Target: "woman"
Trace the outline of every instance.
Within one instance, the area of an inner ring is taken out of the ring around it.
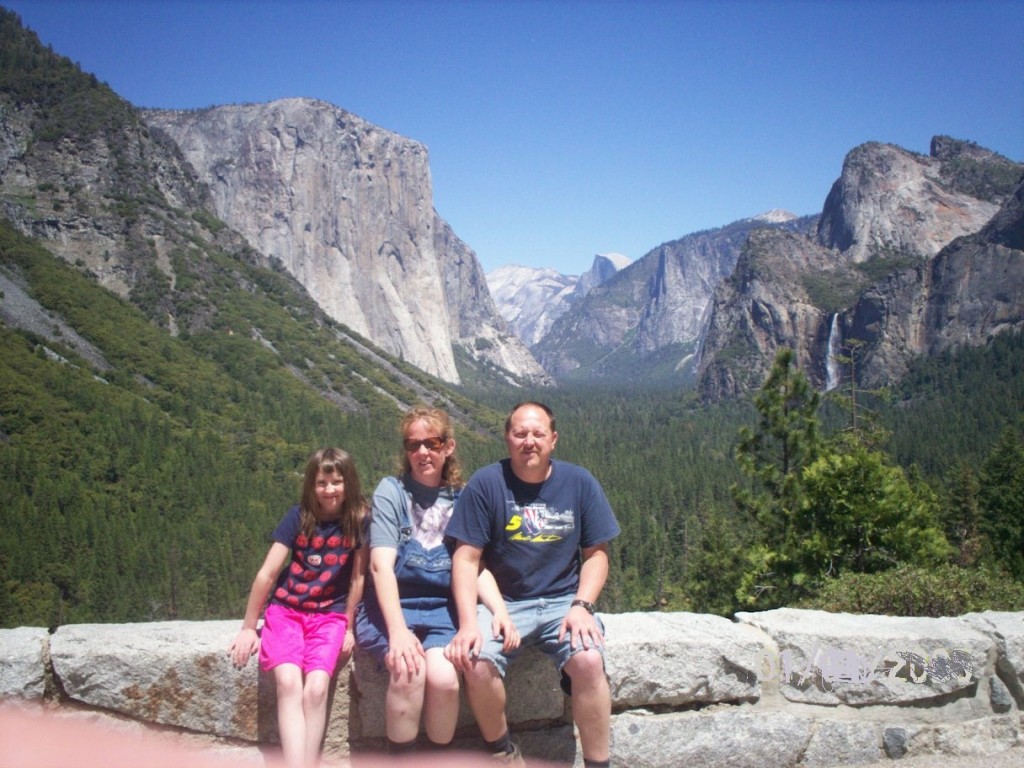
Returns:
[[[355,622],[359,645],[372,653],[390,672],[386,701],[386,732],[390,754],[414,752],[422,714],[428,742],[437,749],[452,743],[459,710],[459,675],[444,655],[444,649],[456,634],[454,606],[450,590],[451,548],[444,536],[459,491],[464,483],[455,453],[456,445],[449,416],[438,408],[417,407],[405,414],[400,425],[403,449],[399,476],[383,478],[373,495],[370,532],[370,579]],[[501,634],[508,649],[518,646],[519,639],[489,570],[480,576],[480,598],[495,615],[494,631]]]

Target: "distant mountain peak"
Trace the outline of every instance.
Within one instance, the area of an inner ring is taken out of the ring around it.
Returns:
[[[617,252],[609,252],[596,254],[595,260],[599,258],[607,259],[618,271],[629,265],[632,261],[629,257]]]
[[[788,211],[781,209],[772,209],[750,218],[749,220],[775,224],[784,223],[797,219],[798,216]]]

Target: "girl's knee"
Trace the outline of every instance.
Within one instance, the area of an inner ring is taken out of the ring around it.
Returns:
[[[326,700],[329,691],[330,681],[330,676],[323,672],[315,671],[308,674],[303,687],[303,697],[309,703],[318,705]]]
[[[411,674],[411,675],[404,671],[400,673],[391,675],[389,682],[389,691],[393,694],[404,697],[417,696],[422,695],[425,686],[426,678],[425,670],[421,668],[420,672]]]
[[[303,675],[300,669],[291,665],[281,665],[274,668],[274,676],[277,698],[301,697],[304,689]]]

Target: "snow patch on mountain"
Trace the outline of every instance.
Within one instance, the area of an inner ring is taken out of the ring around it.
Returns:
[[[776,224],[788,222],[800,217],[788,211],[781,209],[772,209],[750,218],[749,220]]]

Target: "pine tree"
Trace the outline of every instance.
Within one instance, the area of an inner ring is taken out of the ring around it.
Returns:
[[[981,529],[986,539],[985,547],[986,558],[998,567],[1006,569],[1017,580],[1024,579],[1024,446],[1014,430],[1008,428],[1002,432],[998,441],[982,467],[980,489]]]
[[[778,605],[791,591],[795,564],[791,558],[797,547],[797,524],[803,500],[803,468],[817,457],[819,449],[816,413],[820,399],[796,365],[792,349],[782,348],[777,354],[769,374],[754,401],[759,416],[756,429],[742,428],[736,454],[742,471],[755,482],[754,490],[736,487],[734,494],[738,507],[757,528],[760,541],[746,553],[747,566],[738,589],[738,597],[749,605],[765,602]]]

